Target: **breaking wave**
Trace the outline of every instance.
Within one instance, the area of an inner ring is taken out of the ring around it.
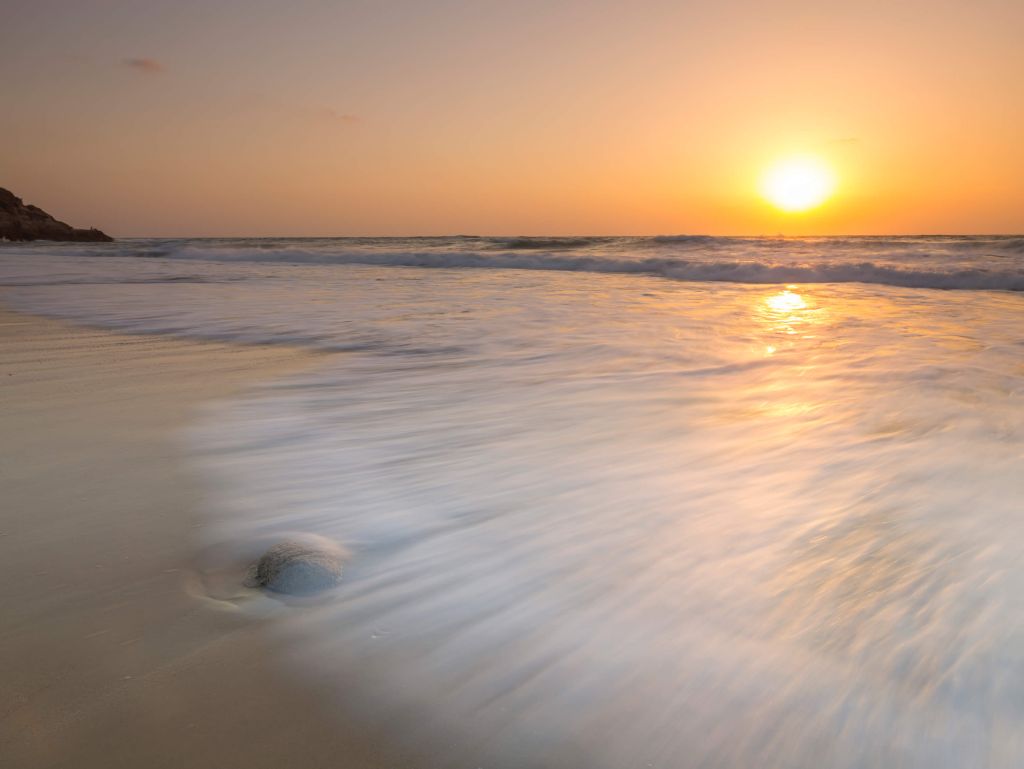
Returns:
[[[392,266],[453,269],[537,270],[644,275],[680,281],[765,284],[784,283],[867,283],[907,288],[1024,291],[1024,236],[804,237],[714,237],[700,234],[648,237],[409,237],[162,239],[127,239],[111,244],[3,244],[0,253],[89,257],[139,257],[159,263],[187,260],[215,262]]]
[[[833,260],[786,264],[773,261],[692,259],[676,257],[622,257],[523,250],[511,252],[382,250],[310,250],[298,248],[262,249],[217,249],[185,247],[166,254],[166,258],[250,262],[280,262],[306,264],[353,264],[457,269],[462,268],[536,270],[648,275],[682,281],[704,282],[709,281],[764,284],[787,283],[867,283],[909,288],[1024,291],[1024,268],[994,269],[979,267],[914,268],[886,262]]]

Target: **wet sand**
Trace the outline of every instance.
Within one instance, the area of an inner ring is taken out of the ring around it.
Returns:
[[[316,360],[312,353],[279,347],[250,347],[114,334],[0,309],[0,486],[3,490],[0,547],[0,764],[11,769],[118,767],[367,767],[395,765],[338,712],[329,712],[316,692],[300,689],[275,669],[273,645],[260,620],[218,607],[188,592],[202,491],[184,459],[178,432],[205,402],[233,394],[251,383],[296,371]]]

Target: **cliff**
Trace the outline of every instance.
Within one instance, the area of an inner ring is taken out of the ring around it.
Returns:
[[[24,204],[22,200],[6,189],[0,188],[0,240],[24,241],[39,240],[95,242],[108,242],[114,239],[97,229],[76,229],[56,219],[36,206]]]

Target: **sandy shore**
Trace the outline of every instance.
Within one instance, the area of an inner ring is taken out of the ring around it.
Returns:
[[[328,713],[315,693],[298,689],[269,663],[275,652],[257,620],[208,606],[185,590],[201,493],[182,458],[176,433],[205,401],[230,395],[248,384],[312,364],[314,354],[278,347],[240,347],[149,336],[118,335],[0,310],[0,410],[0,486],[3,490],[0,544],[0,764],[11,769],[117,767],[365,767],[385,765],[378,752],[337,714]]]

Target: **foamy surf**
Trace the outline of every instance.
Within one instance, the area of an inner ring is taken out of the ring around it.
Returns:
[[[1022,715],[1012,682],[1022,670],[1016,502],[1024,488],[1018,468],[1024,425],[1013,406],[1022,394],[1012,347],[1017,332],[977,339],[991,308],[946,305],[942,320],[907,321],[908,300],[839,290],[825,295],[745,289],[711,299],[704,291],[682,289],[643,311],[649,322],[616,331],[610,295],[574,321],[562,314],[561,338],[506,357],[355,355],[233,406],[196,435],[201,461],[223,492],[213,537],[226,541],[300,525],[348,543],[354,556],[338,601],[282,625],[295,674],[334,682],[339,700],[394,728],[391,738],[445,766],[643,766],[914,767],[1013,766],[1024,750],[1014,724]],[[569,302],[565,283],[541,294]]]

